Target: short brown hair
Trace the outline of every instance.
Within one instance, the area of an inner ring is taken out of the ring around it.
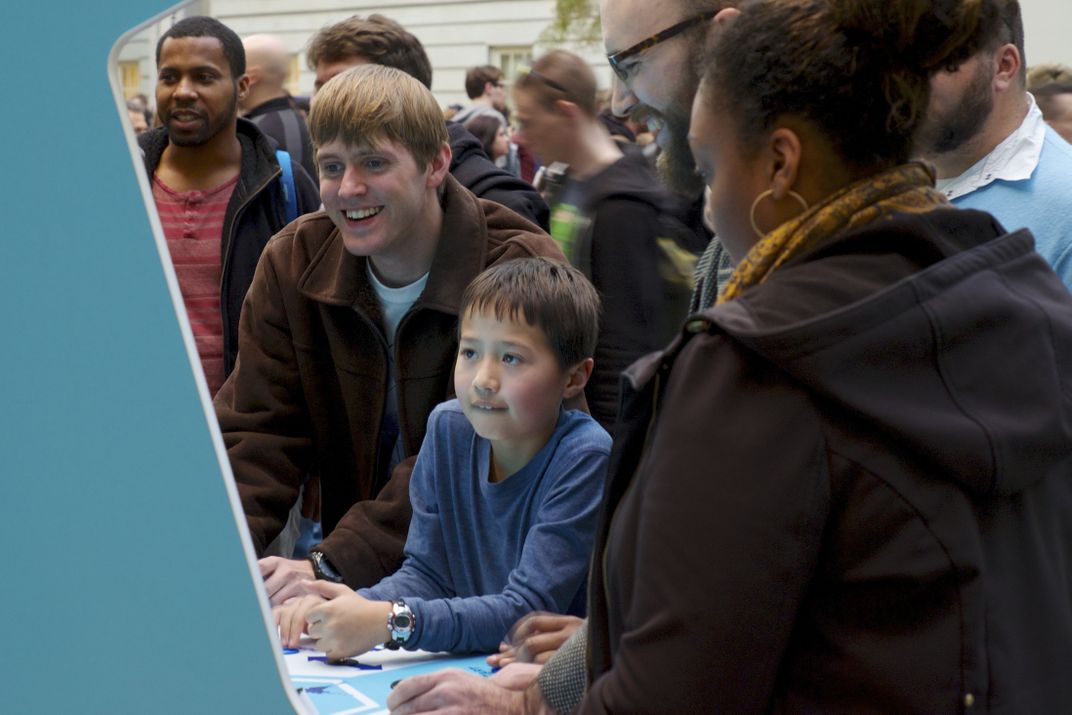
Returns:
[[[412,77],[397,69],[381,65],[359,65],[350,68],[329,80],[317,94],[311,108],[308,124],[312,141],[318,148],[337,139],[353,146],[365,145],[375,147],[378,140],[385,137],[406,147],[423,170],[449,138],[440,108],[430,90]]]
[[[415,78],[430,89],[432,82],[432,68],[426,53],[420,41],[396,22],[379,14],[373,14],[366,18],[356,15],[333,25],[322,28],[311,40],[307,53],[307,63],[314,71],[320,62],[336,63],[356,57],[365,58],[372,63],[396,68]]]
[[[467,94],[470,99],[474,99],[483,95],[486,83],[498,84],[502,80],[503,74],[499,68],[491,65],[484,65],[470,68],[466,73],[465,86]]]
[[[548,107],[558,100],[563,99],[576,104],[588,117],[595,117],[596,111],[597,80],[594,73],[586,61],[576,54],[563,50],[556,49],[550,51],[535,61],[528,72],[520,74],[514,85],[515,89],[531,93],[541,105]]]
[[[523,318],[525,322],[543,331],[562,369],[566,370],[593,356],[599,331],[600,297],[590,281],[577,269],[565,263],[542,257],[531,257],[512,260],[486,269],[469,284],[462,296],[460,315],[464,317],[473,312],[489,311],[499,320]]]

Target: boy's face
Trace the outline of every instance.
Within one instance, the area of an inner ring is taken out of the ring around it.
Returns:
[[[563,398],[577,393],[585,385],[583,380],[576,389],[572,370],[563,370],[542,329],[525,323],[522,317],[500,321],[490,312],[469,312],[462,317],[458,352],[455,368],[455,388],[462,410],[478,434],[492,443],[493,457],[497,466],[509,465],[507,476],[526,464],[546,443],[553,432]]]
[[[346,250],[351,254],[402,263],[425,255],[425,244],[434,244],[438,237],[432,215],[440,210],[436,190],[447,172],[443,156],[438,155],[422,170],[407,147],[382,137],[375,146],[352,146],[338,139],[320,146],[317,155],[321,196],[325,210],[339,230]],[[449,151],[445,160],[449,164]]]

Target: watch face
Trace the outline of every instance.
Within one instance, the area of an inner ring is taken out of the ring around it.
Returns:
[[[393,624],[396,629],[400,629],[402,630],[410,628],[411,624],[411,618],[409,614],[405,613],[397,613],[394,617]]]

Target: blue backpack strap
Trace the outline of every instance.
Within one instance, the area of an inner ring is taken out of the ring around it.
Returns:
[[[276,156],[282,172],[280,179],[280,183],[285,203],[285,212],[287,224],[291,222],[298,217],[297,204],[297,198],[292,167],[291,158],[288,152],[280,149],[276,151]]]

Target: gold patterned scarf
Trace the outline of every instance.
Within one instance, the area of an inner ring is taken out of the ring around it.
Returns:
[[[738,265],[717,300],[718,304],[733,300],[748,288],[761,283],[777,268],[791,258],[839,234],[895,213],[923,213],[948,205],[946,197],[934,188],[935,174],[930,166],[914,162],[899,166],[841,189],[820,203],[780,226],[757,242]]]

